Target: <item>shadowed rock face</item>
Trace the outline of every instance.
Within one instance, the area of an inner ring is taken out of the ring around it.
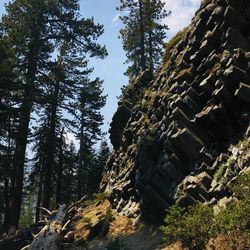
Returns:
[[[113,207],[124,214],[133,217],[143,214],[146,218],[158,222],[164,214],[164,210],[171,204],[176,203],[184,206],[198,201],[214,203],[226,196],[230,196],[226,186],[229,181],[249,166],[249,144],[245,143],[243,149],[239,151],[238,159],[244,159],[240,162],[235,161],[232,167],[233,149],[239,147],[239,140],[247,141],[249,136],[250,106],[250,0],[207,0],[202,2],[201,6],[189,27],[184,31],[183,38],[170,52],[161,68],[155,75],[152,81],[148,78],[138,78],[135,82],[142,82],[139,95],[133,97],[137,100],[125,111],[126,96],[122,101],[114,117],[111,130],[111,137],[114,144],[114,150],[106,166],[106,173],[102,182],[102,189],[110,193]],[[214,177],[222,164],[226,165],[228,170],[223,173],[225,178],[221,181]],[[119,113],[123,114],[123,119],[119,118]]]

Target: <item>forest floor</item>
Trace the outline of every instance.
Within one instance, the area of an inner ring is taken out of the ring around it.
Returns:
[[[84,207],[79,207],[76,213],[71,217],[71,221],[64,239],[63,250],[74,250],[72,249],[81,250],[189,250],[189,248],[183,246],[180,241],[170,246],[166,246],[163,240],[164,235],[159,229],[159,227],[141,221],[137,221],[126,216],[121,215],[111,208],[110,202],[107,200],[100,200]],[[249,250],[242,235],[237,235],[237,242],[229,235],[218,235],[215,239],[211,239],[206,245],[205,250]],[[19,241],[21,245],[25,245],[23,240],[28,240],[30,232],[34,230],[32,227],[23,231],[22,236],[19,240],[17,236],[4,243],[6,245],[0,245],[0,249],[6,250],[19,249],[16,245]]]
[[[131,219],[125,216],[120,215],[116,212],[110,208],[110,204],[107,200],[103,202],[91,205],[78,212],[76,216],[77,220],[74,225],[74,234],[75,242],[81,242],[85,241],[95,236],[91,236],[91,230],[96,227],[99,227],[99,231],[96,236],[93,240],[88,241],[87,249],[96,250],[100,250],[107,249],[107,247],[112,245],[117,247],[118,246],[122,249],[143,249],[147,250],[152,249],[162,249],[163,239],[162,241],[163,236],[158,227],[143,223],[136,223]],[[105,228],[106,222],[108,223],[107,228]]]
[[[144,222],[136,222],[131,219],[122,215],[111,209],[109,201],[105,200],[96,203],[79,210],[74,218],[74,222],[71,228],[74,239],[74,245],[78,246],[77,249],[102,250],[108,249],[133,250],[190,250],[185,247],[179,242],[177,242],[170,246],[166,246],[162,240],[163,235],[159,228]],[[229,238],[223,235],[218,235],[215,239],[211,239],[206,246],[205,250],[231,250],[235,249],[240,250],[245,250],[244,243],[237,242],[237,246],[235,246],[233,241]]]

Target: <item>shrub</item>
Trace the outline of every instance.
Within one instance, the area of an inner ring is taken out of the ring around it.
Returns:
[[[237,179],[235,183],[231,184],[230,187],[232,190],[235,196],[241,199],[250,199],[249,197],[250,195],[250,172],[247,173],[242,175]]]
[[[91,222],[91,218],[87,217],[84,217],[80,220],[84,223],[90,224]]]
[[[214,231],[213,210],[208,206],[200,204],[198,204],[189,207],[187,211],[175,205],[171,207],[167,210],[167,214],[165,220],[166,226],[162,226],[161,229],[165,235],[164,239],[167,244],[171,244],[177,241],[181,241],[185,245],[191,247],[195,249],[201,249],[210,238],[210,237],[214,235]]]
[[[230,186],[234,194],[240,201],[233,201],[223,210],[216,216],[216,220],[218,231],[224,233],[230,233],[231,235],[235,232],[243,232],[244,235],[250,239],[250,215],[249,217],[250,211],[250,172],[239,177],[235,183]]]
[[[92,197],[91,198],[84,201],[83,204],[85,207],[93,204],[97,202],[101,202],[106,200],[108,198],[109,194],[106,192],[102,192],[104,193],[96,193],[92,194]]]
[[[226,170],[227,166],[226,164],[222,164],[219,168],[215,173],[214,178],[216,181],[220,180],[223,176]]]
[[[233,177],[237,175],[237,169],[235,167],[236,162],[232,157],[228,158],[227,162],[221,165],[215,173],[214,177],[216,181],[220,181],[223,184],[225,184]],[[223,175],[227,174],[226,175],[226,176]]]
[[[183,38],[186,31],[186,29],[185,29],[181,31],[180,31],[166,44],[165,51],[163,57],[163,63],[166,63],[170,58],[170,53],[171,51],[181,40]]]
[[[171,244],[177,240],[180,240],[182,237],[183,233],[184,219],[187,215],[188,214],[184,212],[184,209],[176,205],[172,205],[167,211],[167,214],[164,220],[166,226],[164,226],[160,227],[160,230],[163,231],[164,235],[165,235],[164,240],[167,244]]]
[[[83,206],[86,207],[93,204],[95,202],[91,199],[88,199],[83,202]]]
[[[217,226],[220,232],[227,233],[234,231],[249,231],[250,229],[250,199],[244,199],[242,200],[237,202],[233,202],[229,204],[226,208],[219,213],[216,217]]]
[[[190,243],[199,249],[204,246],[207,241],[215,234],[215,229],[213,217],[213,209],[207,205],[199,204],[196,205],[189,208],[189,213],[186,219],[186,225],[185,227],[188,233],[188,236],[187,243]]]
[[[92,197],[95,202],[102,201],[106,200],[108,197],[108,193],[106,192],[102,192],[104,193],[94,193],[92,196]]]
[[[106,220],[108,221],[112,220],[113,216],[113,214],[111,208],[108,208],[108,209],[105,215]]]
[[[218,234],[228,234],[233,242],[237,242],[239,235],[246,239],[245,243],[248,249],[250,242],[250,172],[244,175],[239,176],[235,182],[229,186],[232,191],[239,200],[234,200],[223,210],[214,217],[213,209],[206,205],[198,204],[191,206],[186,210],[175,205],[174,205],[168,209],[166,217],[164,221],[166,225],[161,227],[161,229],[166,237],[164,239],[168,245],[180,240],[185,245],[193,249],[202,249],[210,238]]]

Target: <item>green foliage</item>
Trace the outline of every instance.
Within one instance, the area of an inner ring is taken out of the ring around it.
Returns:
[[[226,170],[227,166],[226,164],[222,164],[217,171],[216,171],[214,176],[215,180],[217,180],[221,179],[221,178],[224,174]]]
[[[95,166],[93,166],[91,173],[91,180],[92,192],[99,192],[100,190],[100,185],[105,167],[107,162],[110,155],[110,150],[107,142],[103,136],[100,145],[96,158],[96,162]]]
[[[91,222],[91,218],[87,217],[84,217],[80,220],[84,223],[90,224]]]
[[[124,241],[118,238],[117,238],[113,240],[109,242],[109,243],[105,248],[108,250],[129,250],[129,249],[124,242]]]
[[[185,245],[195,247],[201,249],[210,237],[214,234],[213,221],[213,210],[208,206],[198,204],[192,207],[189,207],[187,211],[175,205],[171,207],[167,210],[167,214],[165,220],[166,226],[162,226],[161,229],[165,235],[164,241],[165,240],[167,244],[171,244],[177,241],[181,241]]]
[[[108,208],[107,213],[106,211],[105,217],[107,221],[111,221],[113,217],[112,209],[110,208]]]
[[[246,239],[250,239],[250,173],[246,173],[238,178],[234,184],[231,184],[231,188],[235,195],[239,200],[234,200],[223,210],[216,215],[213,214],[213,209],[207,205],[198,204],[191,206],[186,210],[175,205],[171,206],[167,211],[166,219],[164,220],[165,224],[161,229],[165,235],[164,239],[168,245],[180,240],[185,245],[194,249],[202,249],[210,238],[218,234],[229,234],[232,240],[237,241],[237,232],[242,234]]]
[[[105,201],[109,196],[110,195],[106,192],[102,192],[104,193],[94,193],[92,196],[94,201],[98,202],[101,201]]]
[[[185,32],[185,28],[184,30],[180,31],[166,44],[165,51],[163,57],[163,63],[166,63],[170,58],[170,53],[173,48],[179,43],[184,36]]]
[[[56,209],[57,207],[56,199],[56,195],[55,194],[51,194],[53,195],[50,197],[50,206],[52,209]]]
[[[22,209],[21,212],[20,217],[19,226],[21,229],[29,227],[34,221],[33,209],[32,200],[32,196],[29,196],[26,203],[24,204]]]
[[[6,217],[5,213],[8,208],[8,198],[6,195],[9,189],[10,179],[12,167],[11,160],[14,154],[14,149],[16,138],[16,134],[18,115],[20,111],[19,109],[20,87],[20,82],[17,78],[15,70],[15,64],[14,55],[13,51],[6,41],[4,41],[0,33],[0,204],[0,233],[1,235],[2,225]]]
[[[88,199],[83,202],[83,206],[86,207],[93,204],[95,202],[91,199]]]
[[[230,187],[234,193],[235,196],[241,199],[249,199],[250,195],[250,172],[247,173],[242,175],[234,182],[236,183],[231,184]]]
[[[250,172],[249,172],[237,178],[236,182],[230,185],[232,190],[234,194],[240,201],[234,201],[229,204],[226,209],[222,210],[216,217],[216,221],[219,232],[228,233],[232,235],[236,232],[242,232],[245,237],[249,239],[248,243],[250,244],[250,215],[249,217],[250,211]]]
[[[142,92],[146,91],[143,89],[145,88],[136,88],[136,86],[134,86],[134,81],[135,83],[136,79],[132,80],[130,80],[129,84],[121,88],[122,93],[120,97],[119,97],[128,108],[132,108],[138,100],[138,97],[142,95]]]
[[[69,198],[63,195],[63,191],[70,195],[76,178],[84,183],[79,189],[79,194],[74,194],[74,198],[86,193],[84,189],[87,185],[84,178],[91,179],[84,172],[92,155],[86,159],[84,156],[86,147],[93,149],[96,142],[100,137],[103,120],[100,110],[105,104],[106,96],[102,96],[102,83],[101,79],[90,80],[90,75],[93,70],[88,68],[88,57],[104,58],[107,54],[106,48],[96,41],[104,32],[103,25],[95,24],[93,18],[82,18],[79,11],[80,5],[79,0],[42,1],[32,0],[13,0],[6,4],[6,13],[0,21],[0,95],[1,104],[0,119],[4,119],[4,123],[8,123],[11,128],[4,132],[4,138],[2,138],[2,124],[0,120],[0,147],[2,141],[8,142],[8,157],[12,162],[3,167],[6,176],[0,177],[0,193],[5,181],[9,181],[10,175],[12,183],[9,194],[5,200],[11,204],[10,209],[9,227],[17,225],[21,206],[24,177],[25,149],[30,141],[35,147],[35,153],[33,177],[33,192],[38,191],[38,206],[48,207],[52,193],[56,193],[56,204]],[[77,173],[73,165],[77,161],[71,158],[71,169],[66,164],[65,149],[59,141],[61,141],[60,134],[65,127],[65,134],[70,131],[75,133],[77,138],[81,140],[80,147],[81,161]],[[16,74],[15,82],[22,81],[15,88],[19,94],[16,98],[11,85],[12,71]],[[40,147],[37,143],[39,138],[32,133],[39,133],[40,127],[44,127],[45,133],[41,133],[39,137]],[[6,118],[2,114],[2,103],[6,105]],[[34,113],[37,120],[31,125],[31,117]],[[12,131],[13,123],[17,123],[14,131]],[[3,87],[9,89],[3,91]],[[8,204],[4,204],[6,208]]]
[[[233,202],[228,205],[226,209],[222,210],[216,217],[216,220],[219,231],[226,233],[236,231],[240,231],[250,233],[250,215],[249,217],[250,211],[250,201],[249,197],[246,199],[244,199],[237,202]]]
[[[106,192],[102,192],[104,193],[96,193],[92,194],[92,197],[91,198],[84,201],[83,204],[84,206],[88,206],[95,203],[100,202],[102,202],[106,200],[107,198],[108,200],[109,194]]]
[[[163,24],[162,20],[166,18],[170,13],[165,10],[164,7],[165,3],[160,0],[141,0],[137,1],[129,0],[120,0],[121,3],[118,9],[121,13],[125,13],[120,17],[125,27],[120,30],[120,36],[123,42],[123,48],[126,53],[127,59],[126,63],[130,64],[125,74],[132,78],[146,69],[150,69],[152,71],[159,65],[164,49],[164,40],[166,36],[167,25]]]
[[[227,162],[221,165],[216,172],[215,171],[214,177],[216,181],[219,181],[224,184],[228,182],[228,180],[235,176],[236,176],[237,172],[235,168],[236,161],[232,158],[228,158]],[[226,177],[225,175],[226,173]]]
[[[126,107],[131,110],[136,104],[142,100],[145,94],[150,86],[150,83],[153,78],[152,73],[148,71],[136,78],[130,79],[128,85],[122,87],[122,94],[117,98],[121,99],[118,101],[123,104]]]
[[[177,239],[181,237],[183,233],[182,231],[183,227],[183,219],[186,215],[185,210],[182,208],[176,205],[172,205],[167,211],[167,214],[164,220],[166,226],[161,226],[160,229],[164,232],[165,236],[165,238],[164,239],[167,244],[171,244],[173,242]]]

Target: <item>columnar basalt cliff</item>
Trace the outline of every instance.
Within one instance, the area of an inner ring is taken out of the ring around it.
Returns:
[[[176,45],[168,45],[162,66],[152,78],[146,71],[129,85],[124,96],[120,101],[118,110],[114,116],[110,131],[114,150],[106,166],[106,173],[102,182],[102,189],[110,193],[110,199],[114,208],[125,215],[137,218],[140,214],[156,222],[161,220],[166,208],[175,203],[185,206],[198,201],[211,203],[217,205],[222,201],[230,200],[230,194],[226,186],[238,175],[250,167],[249,135],[250,107],[250,0],[204,0],[193,19],[191,25],[178,34],[175,40]]]

